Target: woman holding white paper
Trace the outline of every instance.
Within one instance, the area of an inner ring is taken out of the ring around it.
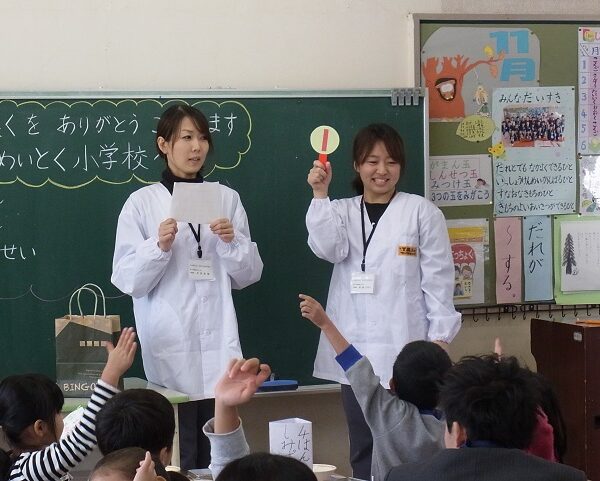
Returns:
[[[221,216],[208,225],[195,225],[177,221],[170,217],[171,198],[175,182],[199,183],[204,181],[201,171],[207,155],[213,146],[206,117],[195,108],[185,105],[175,105],[166,110],[158,122],[156,138],[158,152],[167,164],[161,182],[141,188],[129,197],[120,214],[118,222],[111,280],[120,290],[132,296],[137,330],[141,345],[145,372],[149,381],[188,394],[192,402],[179,405],[181,452],[181,466],[186,469],[208,467],[210,445],[201,430],[202,425],[214,415],[214,387],[231,357],[242,357],[231,288],[240,289],[260,280],[263,266],[256,244],[251,240],[246,212],[236,191],[219,184]]]

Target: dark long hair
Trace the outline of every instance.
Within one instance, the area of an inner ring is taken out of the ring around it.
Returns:
[[[188,117],[192,120],[196,127],[205,137],[209,145],[209,151],[213,150],[213,143],[208,122],[204,114],[194,107],[184,104],[177,104],[170,107],[163,112],[159,120],[156,131],[156,141],[160,136],[168,142],[172,141],[173,137],[179,134],[180,127],[184,118]],[[166,155],[158,147],[158,143],[155,141],[157,152],[163,160],[167,161]]]
[[[24,374],[7,377],[0,382],[0,426],[5,439],[11,449],[24,450],[31,449],[31,446],[24,445],[21,439],[22,432],[38,420],[45,421],[54,433],[56,415],[61,411],[64,401],[63,393],[54,382],[45,376],[38,374]],[[9,472],[14,459],[12,452],[0,451],[0,480],[8,479]]]

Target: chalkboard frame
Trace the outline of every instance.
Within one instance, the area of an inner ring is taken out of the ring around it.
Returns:
[[[20,102],[35,100],[64,100],[75,101],[93,99],[136,99],[153,98],[167,101],[173,99],[234,99],[274,99],[297,98],[307,99],[330,98],[378,98],[389,99],[392,105],[407,92],[411,93],[412,89],[399,89],[401,95],[396,91],[388,89],[375,89],[355,90],[340,90],[330,91],[326,90],[312,91],[295,90],[283,91],[244,91],[226,90],[158,92],[152,91],[135,92],[119,91],[104,92],[100,91],[72,92],[0,92],[0,100],[14,100]],[[422,141],[423,157],[410,166],[421,172],[423,180],[422,185],[413,186],[423,194],[425,189],[425,179],[424,174],[428,156],[428,127],[427,114],[428,108],[426,95],[420,90],[416,95],[406,99],[407,106],[416,97],[421,104],[422,112],[422,125],[415,128],[415,132]],[[141,364],[138,359],[134,368],[132,375],[140,375]],[[122,325],[132,325],[132,319],[126,319],[122,318]],[[312,385],[303,379],[299,380],[304,385]],[[46,373],[50,374],[53,368],[47,366]],[[313,379],[313,385],[321,382]],[[244,351],[247,356],[246,349],[243,344]],[[6,300],[0,298],[0,303]],[[316,350],[316,341],[313,348]],[[46,320],[51,323],[51,318]]]

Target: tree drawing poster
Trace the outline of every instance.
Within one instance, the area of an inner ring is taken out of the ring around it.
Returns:
[[[578,221],[560,223],[561,287],[562,292],[587,291],[600,290],[600,247],[600,219],[599,221],[577,222]]]
[[[492,149],[494,176],[494,213],[498,216],[513,216],[567,214],[576,212],[577,168],[575,150],[575,140],[574,87],[520,87],[516,88],[496,89],[493,94],[492,110],[494,121],[499,128],[494,132]]]
[[[476,27],[443,27],[438,29],[426,40],[421,53],[421,84],[427,87],[429,95],[429,121],[459,121],[470,115],[478,115],[490,116],[490,103],[492,91],[497,88],[513,86],[539,86],[540,46],[538,37],[528,28]]]

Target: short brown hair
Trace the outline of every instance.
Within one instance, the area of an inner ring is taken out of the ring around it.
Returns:
[[[107,474],[114,472],[121,474],[124,478],[133,481],[137,470],[140,466],[140,462],[144,460],[146,455],[146,450],[138,447],[129,447],[113,451],[100,459],[90,474],[88,480],[93,480],[94,476],[100,474]],[[166,480],[169,478],[165,468],[157,457],[153,456],[152,459],[155,465],[155,471],[156,475]]]
[[[92,480],[96,474],[106,474],[110,472],[117,472],[122,475],[125,479],[131,480],[135,477],[136,471],[140,465],[140,461],[144,460],[146,451],[138,447],[130,447],[117,450],[110,453],[100,459],[90,474],[89,479]]]
[[[213,144],[208,122],[204,114],[194,107],[184,104],[177,104],[170,107],[162,113],[157,126],[156,133],[156,141],[160,137],[164,138],[166,142],[170,142],[174,136],[178,135],[183,119],[189,117],[194,123],[196,127],[206,138],[209,144],[209,151],[213,149]],[[156,142],[158,154],[167,162],[166,155],[158,147],[158,143]]]
[[[376,142],[382,142],[391,158],[400,165],[400,177],[402,177],[405,171],[406,159],[403,139],[395,129],[389,125],[384,123],[377,123],[368,125],[359,131],[354,138],[353,147],[353,166],[362,165],[375,146]],[[364,193],[364,186],[358,172],[352,182],[352,185],[356,192],[361,195]]]

